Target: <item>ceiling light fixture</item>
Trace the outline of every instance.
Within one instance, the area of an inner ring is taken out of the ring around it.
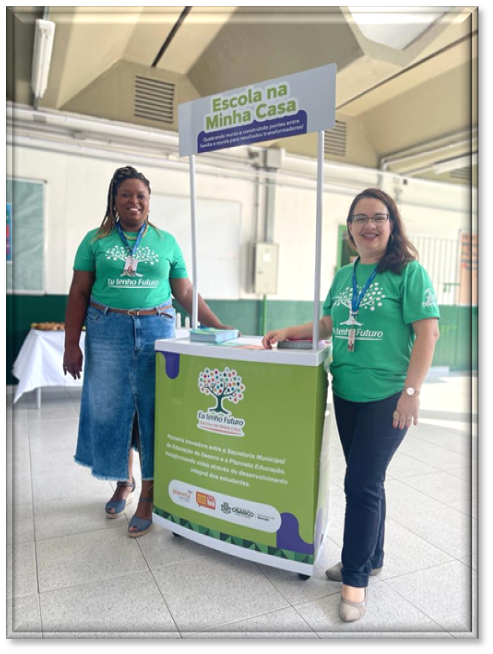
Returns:
[[[35,35],[32,72],[31,81],[31,85],[36,101],[43,97],[47,87],[50,64],[54,40],[55,26],[55,22],[38,19],[35,25]]]
[[[442,174],[450,172],[457,169],[467,168],[477,164],[478,156],[477,158],[477,153],[473,153],[470,155],[466,155],[461,157],[457,157],[437,163],[433,165],[433,172],[436,174]]]

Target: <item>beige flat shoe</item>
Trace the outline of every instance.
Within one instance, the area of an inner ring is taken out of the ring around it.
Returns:
[[[326,575],[331,581],[342,582],[342,572],[341,574],[342,566],[342,562],[337,563],[337,564],[326,570]],[[383,567],[380,568],[372,569],[369,576],[376,576],[382,571]]]
[[[367,594],[367,589],[365,588],[364,600],[361,602],[353,602],[344,598],[341,596],[339,607],[339,617],[345,622],[353,622],[362,618],[366,614]]]

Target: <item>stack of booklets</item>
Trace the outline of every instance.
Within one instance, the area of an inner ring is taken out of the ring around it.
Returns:
[[[235,329],[223,330],[211,328],[202,328],[198,329],[190,329],[190,341],[214,343],[221,343],[232,340],[237,339],[239,335],[239,331]]]
[[[312,349],[313,345],[313,339],[289,339],[287,340],[278,342],[277,346],[279,350],[280,349]],[[318,348],[322,348],[326,346],[326,341],[321,340],[318,344]]]

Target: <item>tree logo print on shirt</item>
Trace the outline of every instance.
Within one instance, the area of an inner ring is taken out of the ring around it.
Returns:
[[[152,266],[159,262],[159,255],[147,246],[139,246],[136,251],[133,258],[139,263],[148,263]],[[125,263],[129,255],[127,248],[120,246],[115,246],[106,252],[106,259],[115,261],[120,260]],[[136,272],[134,276],[141,277],[144,276]],[[122,272],[120,276],[124,276],[125,272]]]
[[[236,370],[227,367],[223,370],[206,368],[199,374],[198,383],[199,391],[206,395],[211,395],[215,400],[215,405],[204,412],[199,410],[197,414],[198,421],[197,428],[225,435],[238,436],[244,436],[243,429],[246,420],[233,417],[233,413],[224,407],[225,400],[235,404],[244,399],[245,386]]]
[[[382,306],[382,300],[386,298],[383,287],[382,289],[378,281],[372,283],[361,301],[358,313],[359,317],[362,309],[373,311]],[[347,286],[335,299],[333,304],[337,306],[341,305],[351,310],[351,303],[353,291],[351,287]],[[339,323],[342,325],[350,324],[350,320]],[[359,295],[362,289],[362,287],[358,285],[357,290]],[[364,324],[356,321],[353,323],[359,326]]]
[[[423,307],[428,307],[437,306],[437,300],[433,289],[428,287],[425,291],[424,295],[425,299],[423,303],[422,304]]]

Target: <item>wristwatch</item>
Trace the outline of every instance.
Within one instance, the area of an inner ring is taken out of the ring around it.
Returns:
[[[409,396],[416,396],[420,394],[420,391],[415,389],[412,387],[405,387],[403,391],[405,393]]]

